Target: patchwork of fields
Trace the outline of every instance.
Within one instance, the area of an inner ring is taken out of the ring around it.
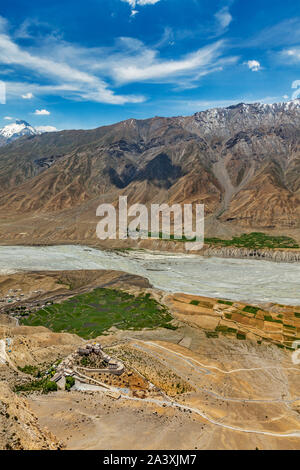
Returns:
[[[96,337],[102,334],[113,326],[123,330],[164,327],[173,328],[170,324],[172,317],[164,306],[160,305],[155,299],[151,298],[149,294],[143,294],[136,296],[120,290],[102,288],[98,288],[93,291],[75,296],[60,303],[49,305],[37,311],[32,313],[26,318],[21,319],[22,324],[30,326],[44,326],[56,332],[63,331],[76,334],[86,339]]]
[[[264,341],[273,343],[282,348],[293,349],[293,343],[300,340],[300,308],[275,304],[270,304],[268,308],[264,308],[246,304],[241,302],[237,302],[189,295],[180,293],[180,294],[169,295],[166,300],[168,306],[175,317],[180,320],[204,329],[207,337],[217,338],[220,334],[225,335],[229,335],[240,340],[250,339],[256,341],[260,344]]]

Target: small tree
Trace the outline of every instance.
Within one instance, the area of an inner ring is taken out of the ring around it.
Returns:
[[[66,391],[70,391],[70,389],[74,386],[75,382],[75,380],[73,376],[67,376],[66,379],[65,385],[65,389]]]
[[[57,386],[56,382],[48,380],[49,381],[46,381],[43,387],[43,392],[46,393],[53,391],[57,391]]]

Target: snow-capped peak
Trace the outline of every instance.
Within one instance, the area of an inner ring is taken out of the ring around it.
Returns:
[[[16,120],[15,122],[7,125],[0,129],[0,146],[2,146],[12,142],[17,139],[24,136],[32,136],[39,135],[46,132],[52,132],[58,130],[52,126],[42,126],[34,127],[24,120]]]
[[[10,140],[14,140],[16,138],[26,135],[34,135],[38,134],[38,131],[28,123],[26,121],[22,120],[17,120],[13,123],[7,125],[0,130],[0,136]]]
[[[193,117],[184,119],[188,124],[188,128],[196,132],[202,137],[213,133],[217,133],[221,136],[229,138],[233,133],[243,129],[245,132],[252,129],[258,129],[262,126],[269,125],[276,125],[280,122],[282,124],[293,122],[296,127],[300,124],[300,99],[294,99],[294,100],[269,104],[257,102],[253,103],[238,103],[225,108],[213,108],[195,113]]]

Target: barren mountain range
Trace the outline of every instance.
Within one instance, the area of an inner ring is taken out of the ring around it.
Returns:
[[[0,148],[0,241],[12,240],[25,242],[36,241],[96,241],[96,207],[102,202],[116,202],[120,194],[127,195],[129,203],[167,202],[172,203],[196,202],[205,204],[207,234],[215,236],[229,236],[238,233],[256,230],[279,234],[289,234],[300,240],[300,99],[285,103],[271,104],[240,104],[224,108],[211,109],[186,117],[163,118],[159,117],[143,120],[130,119],[116,124],[91,130],[70,130],[23,137]]]

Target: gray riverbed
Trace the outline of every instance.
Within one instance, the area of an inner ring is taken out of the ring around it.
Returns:
[[[160,253],[141,251],[131,251],[119,253],[99,250],[77,245],[34,247],[10,246],[0,246],[0,273],[5,274],[20,271],[55,270],[88,269],[108,269],[119,270],[147,277],[154,286],[163,290],[173,292],[179,292],[254,302],[266,302],[271,301],[285,304],[300,305],[300,263],[277,263],[266,261],[238,259],[207,258],[195,255]]]

